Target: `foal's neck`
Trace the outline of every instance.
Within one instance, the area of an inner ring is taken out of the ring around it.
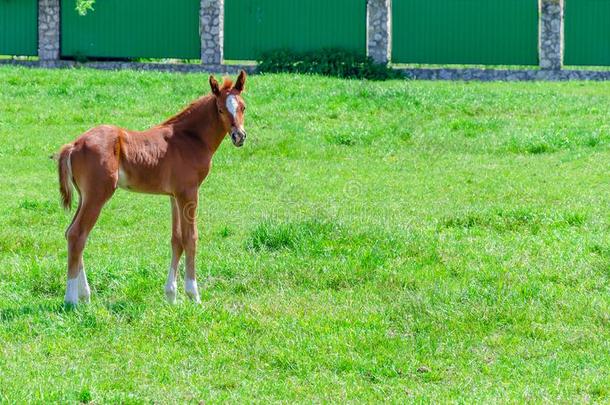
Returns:
[[[174,127],[174,136],[194,136],[199,138],[205,145],[209,152],[213,154],[217,150],[228,131],[223,122],[218,111],[216,103],[216,99],[213,95],[208,95],[197,100],[175,116],[166,121],[161,125]]]

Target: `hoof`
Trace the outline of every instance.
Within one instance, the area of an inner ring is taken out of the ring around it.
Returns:
[[[90,301],[91,292],[85,273],[84,269],[81,269],[79,273],[78,280],[78,298],[80,302],[88,304]]]
[[[177,291],[176,286],[166,286],[165,292],[166,298],[169,304],[173,304],[172,305],[176,303]]]
[[[185,292],[188,298],[192,301],[197,304],[201,303],[201,300],[199,295],[198,288],[196,280],[193,280],[185,279]]]
[[[165,291],[166,299],[168,303],[173,305],[174,304],[176,303],[176,291]]]
[[[64,300],[64,304],[63,305],[64,309],[68,311],[73,310],[75,310],[78,306],[78,302],[75,302]]]
[[[188,293],[186,293],[188,297],[192,302],[196,304],[200,304],[201,302],[201,300],[199,294],[195,294],[187,292]]]
[[[80,289],[79,292],[78,297],[80,302],[87,304],[91,303],[90,302],[90,297],[91,295],[90,290],[88,287],[85,289]]]
[[[67,284],[66,292],[64,298],[64,302],[66,306],[77,306],[79,298],[78,287],[78,278],[68,279]]]

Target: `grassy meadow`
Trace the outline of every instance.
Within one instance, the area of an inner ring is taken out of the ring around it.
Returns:
[[[72,217],[60,209],[55,164],[48,156],[92,126],[106,122],[138,130],[154,126],[209,89],[206,75],[82,70],[40,70],[0,66],[0,402],[190,403],[205,402],[499,402],[610,403],[610,83],[474,83],[398,81],[370,82],[287,75],[251,76],[246,86],[248,144],[239,150],[227,140],[216,155],[212,172],[200,190],[198,272],[203,303],[199,307],[186,300],[181,285],[177,306],[165,303],[164,284],[171,257],[169,198],[118,191],[104,210],[85,251],[85,265],[92,290],[92,303],[71,311],[63,308],[67,253],[64,232]]]

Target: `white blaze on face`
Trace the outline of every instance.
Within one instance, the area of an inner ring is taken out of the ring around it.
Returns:
[[[234,121],[238,120],[237,119],[237,112],[239,105],[237,98],[235,95],[229,95],[226,101],[226,105],[227,109],[229,112],[233,117]]]

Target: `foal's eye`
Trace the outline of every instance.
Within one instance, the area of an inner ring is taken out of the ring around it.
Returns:
[[[246,106],[242,106],[242,112],[245,112],[246,110]]]

